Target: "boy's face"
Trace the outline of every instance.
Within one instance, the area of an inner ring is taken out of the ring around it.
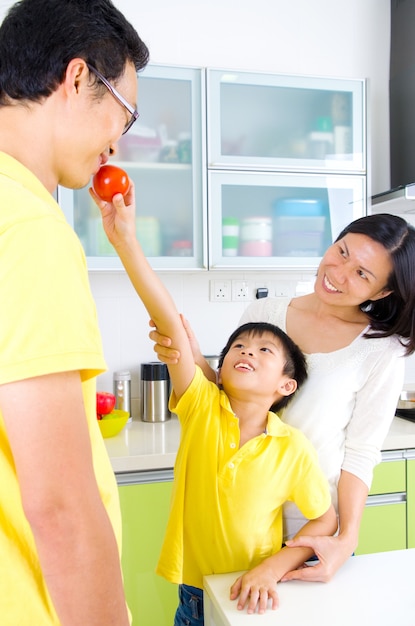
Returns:
[[[227,394],[233,394],[233,390],[248,390],[252,392],[266,392],[275,394],[275,401],[283,395],[289,395],[296,390],[296,382],[283,373],[286,359],[279,339],[269,332],[265,332],[262,334],[243,333],[232,343],[228,352],[225,356],[219,374],[219,381]]]

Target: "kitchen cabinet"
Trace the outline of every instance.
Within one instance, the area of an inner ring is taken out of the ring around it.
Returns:
[[[365,82],[361,80],[342,80],[211,69],[207,71],[207,161],[208,165],[209,261],[211,269],[236,268],[315,268],[324,252],[345,225],[366,213],[366,138]]]
[[[366,151],[366,81],[280,75],[215,69],[150,65],[139,76],[138,106],[141,118],[119,142],[117,155],[111,161],[127,170],[136,187],[137,211],[137,235],[154,269],[299,269],[314,269],[325,250],[346,224],[366,213],[367,164]],[[83,243],[90,269],[121,269],[121,264],[103,231],[99,212],[85,188],[75,191],[58,188],[58,199]]]
[[[204,185],[204,145],[203,124],[205,103],[203,70],[198,68],[172,67],[149,65],[139,74],[137,100],[140,117],[128,133],[119,140],[117,153],[110,162],[125,169],[135,186],[137,235],[152,266],[157,269],[198,269],[207,267],[205,238],[206,234],[206,215]],[[58,188],[58,199],[68,219],[79,236],[85,250],[89,269],[122,269],[121,264],[114,250],[108,241],[103,230],[99,210],[88,194],[88,187],[75,191]]]
[[[207,68],[208,167],[213,168],[286,171],[354,172],[364,174],[366,170],[365,116],[365,81],[285,75]]]
[[[345,226],[365,213],[365,180],[363,176],[343,176],[331,174],[277,173],[269,172],[208,170],[209,200],[212,206],[209,219],[209,256],[211,269],[237,268],[296,269],[315,267],[326,249]],[[233,228],[234,236],[227,236],[228,228]]]
[[[415,548],[415,450],[407,450],[405,454],[406,458],[407,478],[407,548]]]
[[[407,505],[409,486],[407,482],[407,462],[405,458],[405,450],[382,452],[382,462],[375,467],[372,485],[363,514],[360,529],[358,547],[355,554],[364,554],[409,548],[407,541],[407,516],[408,512]]]
[[[123,541],[122,550],[122,565],[127,602],[133,616],[133,626],[160,626],[164,624],[173,624],[175,611],[178,603],[177,586],[154,574],[160,551],[168,516],[173,474],[171,470],[150,471],[117,474],[122,518]]]

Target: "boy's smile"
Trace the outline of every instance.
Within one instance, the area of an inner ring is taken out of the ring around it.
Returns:
[[[242,361],[238,361],[235,365],[234,368],[241,371],[253,371],[256,369],[246,360],[240,360]]]

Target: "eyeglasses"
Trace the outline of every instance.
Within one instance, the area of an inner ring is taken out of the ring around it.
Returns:
[[[95,74],[99,80],[103,83],[110,92],[115,99],[123,106],[124,106],[131,115],[130,119],[125,126],[122,133],[124,136],[128,131],[139,117],[139,112],[127,102],[123,96],[114,88],[102,74],[87,62],[87,66],[91,72]]]

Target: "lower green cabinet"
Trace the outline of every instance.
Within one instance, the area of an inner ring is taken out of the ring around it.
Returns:
[[[362,519],[359,536],[359,544],[355,554],[365,554],[377,552],[384,552],[392,550],[406,549],[407,545],[406,540],[406,502],[385,503],[380,500],[366,506]]]
[[[407,462],[407,492],[408,496],[407,501],[407,548],[415,548],[415,451],[408,451]]]
[[[133,626],[172,626],[177,605],[177,586],[166,581],[155,573],[168,516],[172,481],[119,485],[123,533],[122,565],[127,601],[133,616]]]
[[[355,554],[363,554],[402,549],[407,548],[407,496],[406,461],[402,451],[384,453],[382,463],[375,467],[372,485],[365,509],[363,513],[360,529],[358,547]]]

